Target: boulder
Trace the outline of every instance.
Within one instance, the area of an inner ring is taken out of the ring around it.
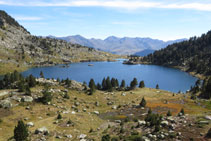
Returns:
[[[0,101],[0,107],[4,108],[8,108],[12,107],[12,105],[11,101],[6,99],[7,100],[4,100]]]
[[[138,120],[138,125],[142,126],[140,125],[146,125],[146,121],[142,121]]]
[[[206,118],[204,119],[211,120],[211,116],[206,115],[205,117]]]
[[[74,137],[70,134],[65,135],[66,138],[70,138]]]
[[[33,100],[34,99],[30,96],[23,96],[22,99],[22,101],[27,102],[32,102]]]
[[[94,114],[99,115],[99,111],[94,111]]]
[[[81,134],[77,137],[80,139],[85,139],[87,136],[88,135],[82,134]]]
[[[165,120],[161,122],[161,125],[165,126],[168,125],[168,121],[165,121]]]
[[[32,122],[28,122],[26,125],[29,127],[33,127],[34,125],[34,123]]]
[[[111,107],[113,108],[112,109],[116,110],[117,108],[117,106],[115,105]]]
[[[41,127],[43,128],[39,128],[35,130],[35,134],[44,133],[49,133],[48,129],[45,127]]]

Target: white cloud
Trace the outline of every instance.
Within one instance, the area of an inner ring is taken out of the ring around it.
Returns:
[[[155,1],[153,2],[149,2],[141,0],[69,0],[63,1],[57,0],[53,0],[50,2],[45,2],[41,0],[36,1],[16,0],[0,0],[0,5],[19,6],[23,6],[52,7],[100,7],[117,8],[128,9],[130,10],[144,8],[151,8],[170,9],[186,9],[204,11],[211,11],[211,3],[191,2],[167,2],[163,2],[160,0]]]

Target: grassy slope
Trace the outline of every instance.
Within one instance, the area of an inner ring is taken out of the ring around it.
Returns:
[[[173,113],[174,116],[179,112],[181,108],[184,108],[187,114],[195,115],[199,116],[211,111],[210,106],[207,108],[203,108],[202,106],[198,106],[192,101],[182,95],[178,95],[172,96],[173,94],[165,91],[147,88],[142,89],[138,89],[131,92],[125,92],[126,96],[121,95],[122,92],[114,92],[114,95],[103,94],[104,92],[97,91],[93,96],[89,96],[81,92],[70,90],[69,94],[70,100],[62,99],[62,103],[56,104],[71,109],[71,107],[76,100],[73,99],[77,96],[77,101],[81,102],[78,108],[80,112],[75,114],[62,114],[64,120],[57,124],[53,124],[57,116],[57,112],[63,110],[51,105],[44,105],[37,103],[29,104],[30,107],[32,107],[32,110],[25,110],[27,103],[21,105],[13,108],[8,112],[0,112],[0,117],[3,121],[3,123],[0,123],[0,130],[4,131],[0,133],[0,140],[4,141],[13,136],[13,130],[18,120],[28,117],[30,119],[26,122],[32,121],[36,126],[28,129],[33,132],[36,129],[45,126],[52,132],[60,132],[73,135],[73,138],[75,138],[82,133],[86,134],[98,140],[104,130],[103,126],[107,125],[107,121],[100,118],[97,115],[93,114],[93,111],[98,111],[101,113],[105,113],[107,112],[116,111],[111,109],[112,106],[107,106],[107,99],[108,97],[115,102],[115,105],[124,104],[131,104],[133,100],[138,105],[143,95],[147,101],[147,107],[151,107],[155,111],[159,111],[159,113],[167,114],[166,113],[169,108]],[[69,118],[75,123],[75,127],[63,127],[64,123],[68,121]],[[95,132],[98,127],[102,127],[99,132],[88,133],[91,128],[93,128]],[[59,94],[54,94],[54,97],[53,103],[57,103],[58,99],[54,98],[56,97],[60,97]],[[98,108],[93,104],[97,101],[101,104]],[[82,112],[83,108],[87,108],[87,112]],[[56,140],[54,136],[48,139],[51,140]],[[36,91],[41,88],[33,88],[33,91]],[[164,104],[167,99],[168,104]],[[62,87],[58,87],[56,88],[63,89]],[[117,119],[123,117],[119,116]],[[51,116],[46,115],[47,113]],[[89,106],[89,108],[86,107]]]

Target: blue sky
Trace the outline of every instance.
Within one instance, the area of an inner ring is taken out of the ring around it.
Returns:
[[[36,0],[32,1],[28,0],[0,0],[0,9],[5,11],[12,16],[31,33],[34,35],[48,36],[46,35],[62,36],[75,35],[79,34],[88,38],[99,38],[103,39],[111,35],[119,37],[150,37],[155,39],[172,40],[182,38],[188,38],[194,36],[199,36],[211,29],[211,0]]]

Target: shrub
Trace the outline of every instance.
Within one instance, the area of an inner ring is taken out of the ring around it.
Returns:
[[[170,109],[167,113],[167,116],[172,116],[172,112],[171,114]]]
[[[142,107],[145,107],[146,105],[146,100],[143,98],[145,97],[143,97],[139,105]]]
[[[58,114],[57,119],[62,119],[62,118],[61,114]]]
[[[110,141],[110,135],[107,134],[107,135],[102,136],[102,137],[101,141]]]

